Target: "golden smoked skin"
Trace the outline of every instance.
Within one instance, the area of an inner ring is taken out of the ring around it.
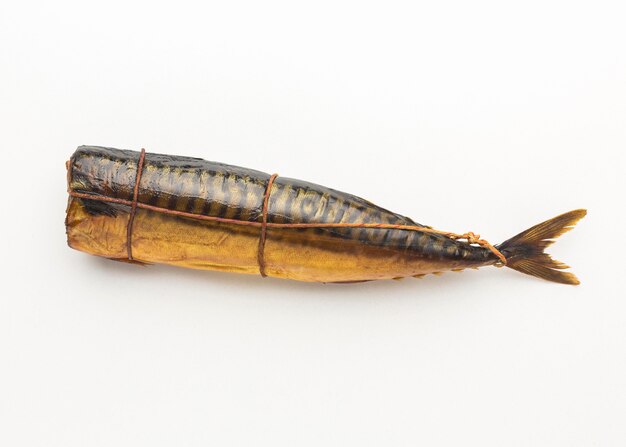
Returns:
[[[66,220],[68,244],[77,250],[118,261],[167,264],[182,267],[254,274],[260,274],[263,264],[265,275],[302,281],[331,282],[354,282],[384,279],[394,279],[502,263],[523,273],[566,284],[579,284],[574,274],[561,271],[566,265],[550,258],[543,250],[585,215],[585,210],[574,210],[537,225],[495,247],[475,245],[448,234],[440,234],[406,217],[384,209],[357,196],[303,181],[195,158],[136,152],[95,146],[80,146],[68,162],[68,180],[69,198]],[[263,221],[267,223],[264,250],[260,248]],[[307,225],[307,228],[294,228],[293,225]],[[136,206],[132,220],[131,206]]]
[[[357,241],[343,240],[339,243],[331,238],[321,238],[308,230],[268,229],[265,251],[266,273],[270,276],[305,281],[332,282],[346,282],[406,277],[466,267],[462,262],[431,261],[382,247],[370,247]],[[188,219],[140,209],[136,214],[133,227],[132,250],[134,259],[141,262],[165,264],[197,269],[217,270],[241,273],[260,274],[257,259],[259,228]],[[91,254],[124,261],[127,255],[126,236],[128,214],[121,213],[114,217],[103,216],[90,217],[77,199],[71,199],[68,211],[68,240],[71,247]]]

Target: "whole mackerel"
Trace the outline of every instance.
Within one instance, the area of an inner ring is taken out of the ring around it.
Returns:
[[[67,209],[66,228],[69,246],[78,250],[115,260],[145,263],[158,263],[193,268],[266,275],[303,281],[334,282],[352,282],[422,276],[431,273],[501,264],[530,275],[565,284],[579,284],[573,273],[563,271],[567,266],[544,253],[545,248],[586,214],[585,210],[571,211],[537,225],[494,247],[481,245],[435,230],[373,204],[359,197],[311,183],[244,168],[188,157],[155,154],[93,146],[80,146],[68,162],[68,187],[70,195]]]

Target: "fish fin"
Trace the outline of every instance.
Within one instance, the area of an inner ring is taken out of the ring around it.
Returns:
[[[544,250],[554,242],[556,238],[573,228],[576,223],[586,215],[586,210],[581,209],[568,212],[534,226],[523,232],[509,239],[496,247],[505,257],[507,261],[506,266],[523,273],[550,281],[564,284],[577,285],[581,283],[573,273],[561,271],[570,267],[565,264],[552,258]]]
[[[348,281],[335,281],[325,282],[323,283],[336,284],[354,284],[368,282],[373,281],[371,280],[350,280]]]
[[[88,199],[81,198],[80,200],[85,210],[88,214],[96,216],[101,215],[112,217],[116,217],[122,207],[129,208],[125,205],[115,204],[96,200]]]
[[[113,261],[121,262],[136,265],[143,266],[147,266],[152,264],[140,261],[139,261],[135,259],[121,258],[107,258]]]

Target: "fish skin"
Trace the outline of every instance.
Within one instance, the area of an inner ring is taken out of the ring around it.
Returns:
[[[264,254],[267,276],[319,282],[348,282],[405,277],[455,269],[495,264],[498,260],[491,251],[440,234],[393,229],[351,228],[312,228],[302,229],[269,227]],[[174,210],[261,223],[264,194],[271,175],[258,171],[195,158],[146,153],[138,191],[138,202]],[[174,216],[138,208],[134,220],[132,246],[133,257],[141,262],[170,264],[186,267],[258,274],[257,252],[260,228]],[[268,201],[268,223],[380,223],[419,226],[411,219],[387,210],[357,196],[303,181],[279,176],[274,181]],[[66,222],[69,246],[79,250],[114,259],[126,259],[126,229],[130,206],[70,197]],[[137,171],[139,152],[81,145],[70,159],[70,190],[78,192],[131,200]]]

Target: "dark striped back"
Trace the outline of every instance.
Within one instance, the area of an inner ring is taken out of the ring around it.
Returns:
[[[168,209],[212,216],[253,221],[260,221],[265,189],[270,176],[262,172],[194,158],[146,153],[143,170],[139,186],[138,201],[144,203]],[[136,177],[139,153],[135,151],[89,146],[80,146],[71,158],[72,174],[71,188],[77,192],[92,193],[128,200],[132,200],[132,192]]]

